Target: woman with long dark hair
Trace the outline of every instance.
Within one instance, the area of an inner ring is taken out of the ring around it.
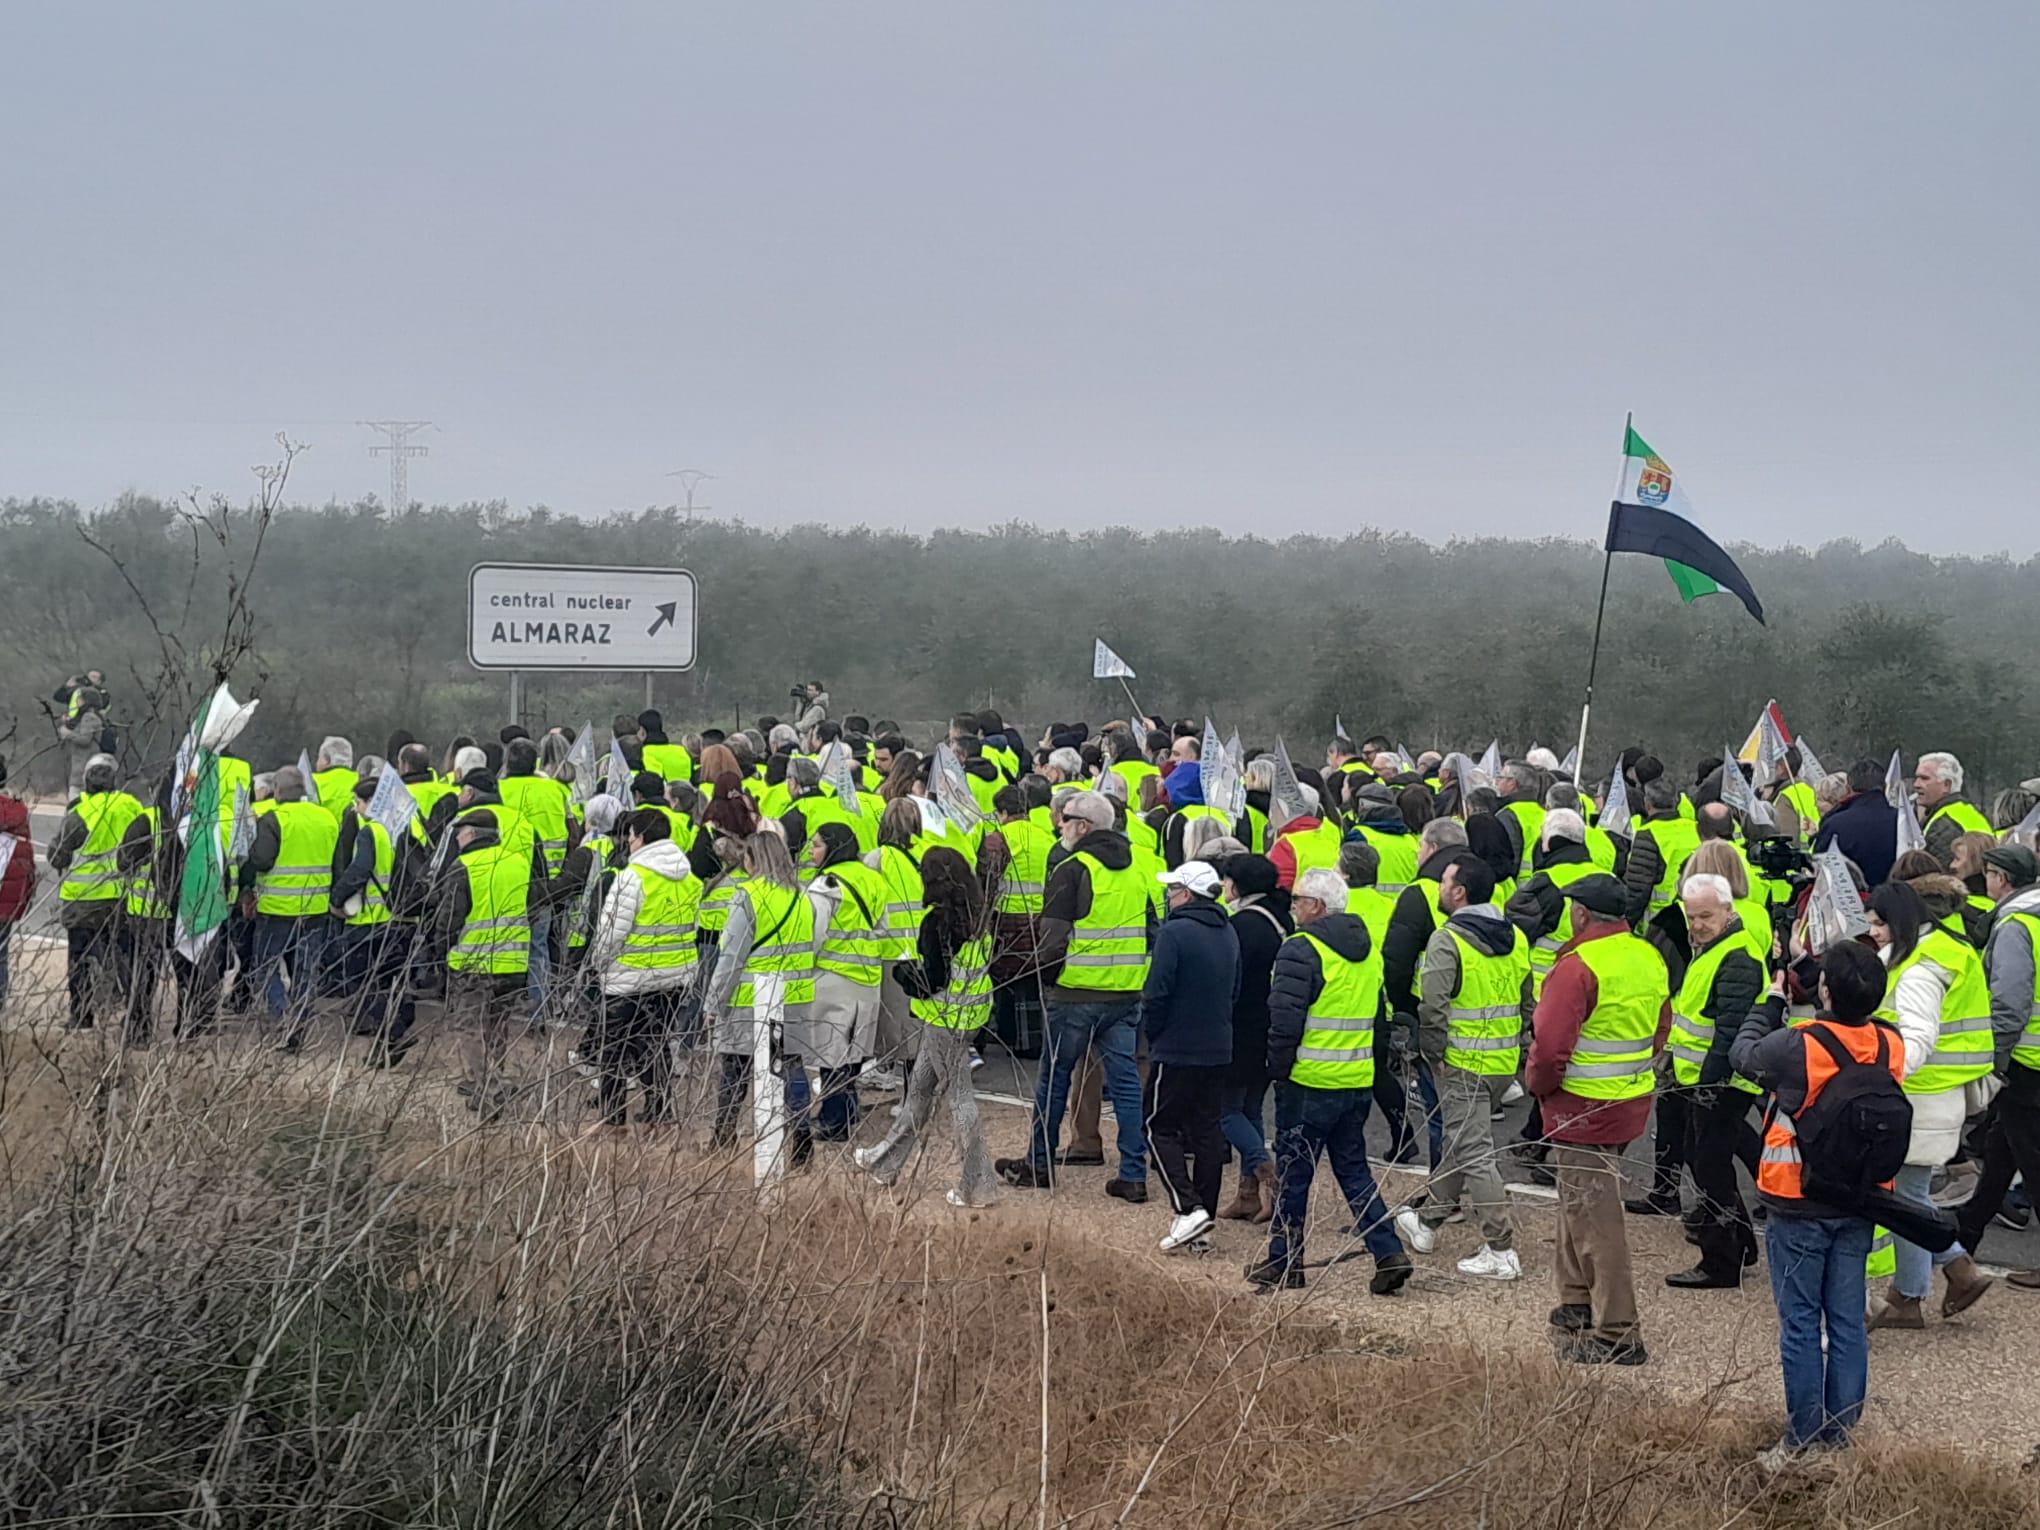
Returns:
[[[857,1161],[883,1185],[895,1184],[933,1110],[938,1089],[950,1108],[961,1151],[961,1184],[947,1192],[948,1203],[959,1207],[988,1205],[995,1199],[993,1170],[982,1139],[971,1075],[971,1037],[991,1018],[991,916],[976,875],[960,853],[939,845],[927,851],[920,865],[926,907],[913,960],[899,963],[894,972],[909,996],[920,1038],[902,1109],[883,1142],[856,1152]]]

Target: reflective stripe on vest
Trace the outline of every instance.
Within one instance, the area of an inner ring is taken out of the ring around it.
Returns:
[[[504,804],[513,810],[531,827],[544,858],[548,876],[557,876],[561,870],[568,845],[567,809],[570,795],[565,785],[547,776],[505,776],[498,784],[498,792]]]
[[[740,894],[752,908],[754,944],[747,958],[730,1006],[733,1015],[748,1016],[755,1006],[755,977],[776,972],[784,978],[783,1003],[788,1006],[808,1004],[814,997],[813,906],[804,893],[755,876],[742,887]]]
[[[458,939],[448,953],[447,964],[454,971],[500,974],[522,973],[528,970],[530,940],[528,898],[530,875],[530,858],[499,843],[474,848],[459,857],[469,883],[470,907]]]
[[[1824,1047],[1806,1034],[1814,1024],[1824,1024],[1851,1055],[1861,1062],[1875,1062],[1880,1033],[1889,1039],[1887,1059],[1895,1078],[1903,1072],[1904,1044],[1897,1032],[1872,1025],[1844,1026],[1816,1020],[1795,1028],[1801,1037],[1807,1090],[1802,1110],[1813,1103],[1822,1087],[1837,1073],[1837,1065]],[[1783,1199],[1804,1199],[1803,1166],[1793,1118],[1780,1110],[1774,1097],[1764,1116],[1763,1144],[1755,1180],[1760,1193]]]
[[[2011,1055],[2013,1060],[2026,1067],[2040,1071],[2040,912],[2022,910],[2002,916],[2022,922],[2027,930],[2031,947],[2036,959],[2034,965],[2034,992],[2027,1023]]]
[[[135,816],[148,823],[148,857],[125,884],[125,912],[132,917],[163,919],[171,918],[174,910],[170,901],[158,893],[155,884],[161,815],[155,807],[147,807]]]
[[[1008,848],[1008,862],[995,905],[997,913],[1038,916],[1041,910],[1047,875],[1047,858],[1057,838],[1025,818],[998,826],[997,831]]]
[[[1572,904],[1561,897],[1560,919],[1554,929],[1534,942],[1530,954],[1534,995],[1541,998],[1542,990],[1560,950],[1576,934]],[[1542,874],[1561,891],[1575,881],[1598,872],[1599,868],[1590,861],[1583,863],[1567,863],[1546,868]]]
[[[1147,944],[1147,922],[1152,907],[1143,875],[1135,866],[1110,871],[1094,856],[1080,849],[1073,856],[1083,862],[1091,878],[1091,906],[1074,925],[1058,982],[1060,987],[1115,993],[1136,993],[1143,987],[1150,962]]]
[[[1717,1034],[1717,1024],[1703,1014],[1720,968],[1730,955],[1749,950],[1740,931],[1716,941],[1690,963],[1673,1004],[1673,1019],[1667,1041],[1675,1079],[1682,1085],[1698,1085],[1701,1071]],[[1748,1093],[1759,1093],[1758,1087],[1739,1075],[1731,1074],[1728,1081]],[[1739,1016],[1733,1023],[1740,1025]]]
[[[1466,1072],[1488,1075],[1512,1075],[1520,1064],[1523,984],[1530,971],[1530,946],[1521,931],[1512,929],[1513,940],[1509,952],[1495,956],[1471,942],[1448,922],[1446,926],[1459,950],[1460,985],[1449,1006],[1445,1063]]]
[[[276,803],[272,813],[278,832],[278,849],[275,866],[256,875],[257,913],[293,917],[311,917],[329,911],[332,879],[331,867],[338,841],[338,820],[319,805],[300,800]]]
[[[1383,968],[1381,953],[1373,949],[1364,960],[1356,962],[1343,958],[1305,928],[1286,938],[1309,942],[1317,951],[1323,982],[1320,994],[1310,1007],[1290,1075],[1291,1082],[1315,1088],[1338,1089],[1371,1087],[1375,1076],[1373,1038],[1380,1012]]]
[[[1946,1092],[1990,1072],[1994,1064],[1994,1045],[1991,1031],[1989,986],[1978,953],[1962,939],[1936,927],[1922,936],[1911,955],[1888,973],[1887,1005],[1877,1010],[1877,1018],[1896,1024],[1895,998],[1900,979],[1913,966],[1924,961],[1946,976],[1935,1046],[1927,1062],[1902,1081],[1908,1094],[1932,1094]]]
[[[1586,964],[1596,979],[1598,1001],[1582,1026],[1560,1086],[1567,1092],[1584,1098],[1614,1100],[1642,1097],[1652,1092],[1653,1045],[1660,1014],[1669,997],[1669,976],[1662,956],[1646,941],[1630,933],[1618,933],[1580,943],[1570,954]]]
[[[894,938],[885,925],[886,883],[881,874],[853,859],[830,866],[821,875],[834,878],[841,886],[841,895],[816,954],[816,965],[822,969],[871,988],[882,981],[884,961],[894,946]]]
[[[886,889],[884,926],[891,939],[886,955],[890,960],[913,960],[917,954],[919,931],[923,916],[925,891],[916,856],[888,844],[879,848],[880,870]]]
[[[1676,899],[1681,869],[1699,842],[1697,824],[1688,817],[1666,820],[1649,820],[1637,826],[1638,835],[1651,837],[1660,853],[1661,866],[1658,878],[1650,893],[1645,917],[1652,917]]]
[[[145,810],[133,796],[123,792],[83,793],[73,809],[88,828],[88,836],[63,874],[58,897],[64,902],[118,901],[125,895],[125,880],[117,867],[117,848],[130,823]]]
[[[634,875],[640,884],[640,905],[634,922],[615,960],[623,967],[644,970],[692,967],[698,962],[697,925],[701,894],[701,880],[691,874],[677,879],[665,876],[641,864],[628,864],[618,875]]]
[[[911,1013],[926,1024],[967,1031],[981,1027],[990,1020],[993,984],[990,975],[992,947],[989,935],[981,935],[963,945],[952,960],[948,980],[944,988],[931,999],[910,1000]]]
[[[374,846],[372,878],[360,894],[362,908],[345,920],[351,927],[389,923],[394,915],[387,898],[394,871],[394,848],[384,825],[373,819],[360,819],[357,824],[357,834],[366,833],[372,836]]]

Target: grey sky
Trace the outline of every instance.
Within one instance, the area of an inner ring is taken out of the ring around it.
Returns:
[[[674,499],[668,468],[710,469],[704,500],[754,521],[1137,523],[1333,533],[1370,523],[1428,534],[1599,535],[1625,410],[1685,479],[1703,523],[1724,539],[1812,543],[1843,535],[1958,551],[2040,548],[2040,151],[2030,87],[2040,16],[2029,4],[1590,5],[766,4],[38,4],[1,19],[0,496],[223,488],[239,496],[278,426],[314,443],[293,487],[306,499],[385,491],[357,418],[412,415],[442,426],[410,479],[416,499],[493,498],[587,512]]]

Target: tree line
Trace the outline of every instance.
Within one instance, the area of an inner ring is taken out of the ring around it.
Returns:
[[[1577,729],[1603,560],[1583,541],[1476,539],[1443,544],[1365,527],[1340,538],[1230,536],[1210,529],[1049,531],[1021,523],[920,534],[851,525],[768,529],[659,507],[597,519],[474,503],[389,514],[376,503],[206,508],[133,494],[98,510],[45,499],[0,501],[0,747],[46,782],[62,777],[39,701],[73,671],[103,668],[136,764],[166,762],[215,661],[221,611],[245,599],[250,643],[233,655],[235,694],[264,700],[243,751],[264,764],[339,732],[369,751],[398,726],[434,742],[508,721],[508,682],[466,663],[467,569],[481,560],[689,567],[702,591],[698,668],[657,678],[655,695],[674,732],[787,711],[793,684],[819,677],[844,711],[916,721],[989,704],[1030,726],[1125,715],[1119,684],[1090,679],[1093,638],[1102,636],[1139,671],[1133,687],[1148,712],[1214,719],[1256,741],[1284,733],[1299,761],[1314,757],[1339,716],[1356,736],[1380,731],[1416,749],[1546,744],[1563,753]],[[1960,755],[1981,789],[2040,773],[2040,720],[2025,676],[2040,640],[2036,561],[1939,556],[1836,539],[1814,550],[1735,548],[1770,617],[1759,627],[1726,595],[1684,606],[1655,559],[1614,560],[1587,768],[1600,775],[1619,746],[1644,743],[1678,774],[1744,736],[1763,701],[1774,697],[1827,763],[1942,747]],[[535,675],[526,682],[525,725],[575,724],[644,705],[640,676]]]

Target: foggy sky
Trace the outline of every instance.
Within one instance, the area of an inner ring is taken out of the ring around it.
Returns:
[[[1207,525],[1270,534],[1381,525],[1429,535],[1600,535],[1625,411],[1684,479],[1702,523],[1724,540],[1815,543],[1844,535],[1954,552],[2040,549],[2040,173],[2031,80],[2040,16],[2029,4],[1466,5],[1057,3],[610,4],[21,4],[1,17],[0,494],[104,502],[124,490],[248,492],[276,428],[311,442],[293,499],[386,493],[362,418],[433,419],[410,489],[428,503],[493,498],[587,512],[677,499],[668,469],[701,467],[713,510],[764,523]]]

